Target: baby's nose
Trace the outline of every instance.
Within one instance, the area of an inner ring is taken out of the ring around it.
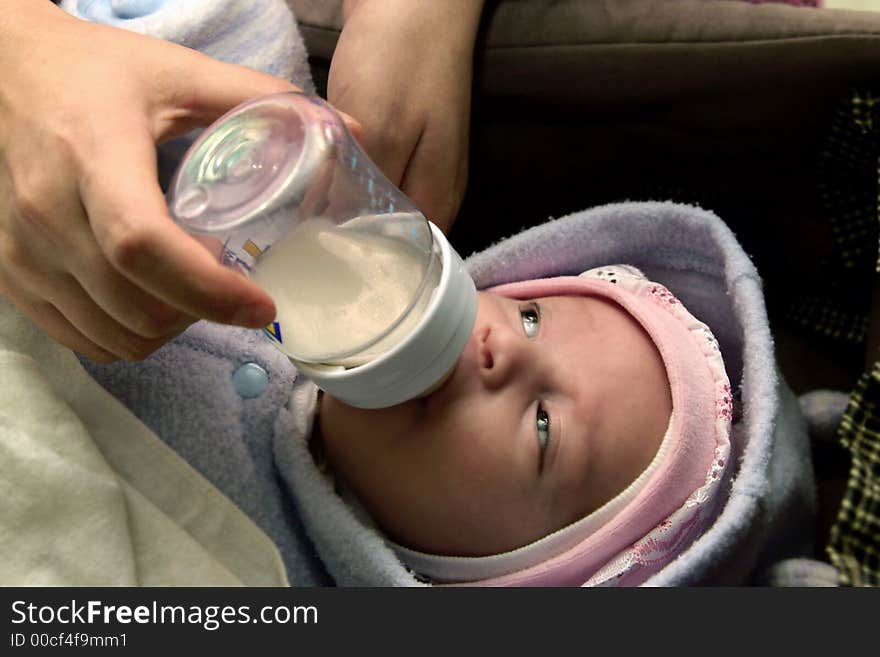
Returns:
[[[517,377],[527,374],[529,370],[529,361],[532,357],[529,342],[525,339],[499,327],[485,328],[480,336],[478,346],[479,372],[484,385],[491,389],[496,389],[509,384]]]

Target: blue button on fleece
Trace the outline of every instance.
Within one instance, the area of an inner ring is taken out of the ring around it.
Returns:
[[[111,8],[114,15],[120,18],[129,19],[143,17],[158,10],[164,4],[165,0],[111,0]]]
[[[235,390],[242,398],[254,398],[260,396],[267,388],[269,381],[269,375],[264,368],[253,362],[247,362],[238,367],[232,377]]]

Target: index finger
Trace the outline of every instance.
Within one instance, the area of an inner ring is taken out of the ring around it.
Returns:
[[[95,237],[102,251],[112,265],[127,278],[169,305],[189,315],[218,322],[256,328],[267,325],[275,317],[275,307],[269,295],[242,275],[221,265],[203,246],[174,222],[169,213],[157,179],[155,148],[148,131],[119,131],[104,140],[105,148],[85,167],[79,182],[79,191]]]

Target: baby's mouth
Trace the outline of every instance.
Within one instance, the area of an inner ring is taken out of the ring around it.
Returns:
[[[437,403],[440,399],[448,397],[448,392],[451,385],[456,385],[460,388],[460,384],[451,384],[452,379],[466,377],[476,373],[474,369],[486,364],[488,358],[491,367],[492,355],[485,343],[490,330],[488,327],[473,333],[468,343],[455,363],[441,379],[418,398],[424,402],[426,410]]]
[[[458,364],[458,360],[440,380],[419,396],[419,399],[426,399],[443,388],[451,378]]]

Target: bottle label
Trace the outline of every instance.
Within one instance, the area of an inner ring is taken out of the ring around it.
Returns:
[[[263,333],[271,339],[279,343],[279,344],[283,344],[282,334],[279,322],[275,321],[270,325],[263,328]]]

